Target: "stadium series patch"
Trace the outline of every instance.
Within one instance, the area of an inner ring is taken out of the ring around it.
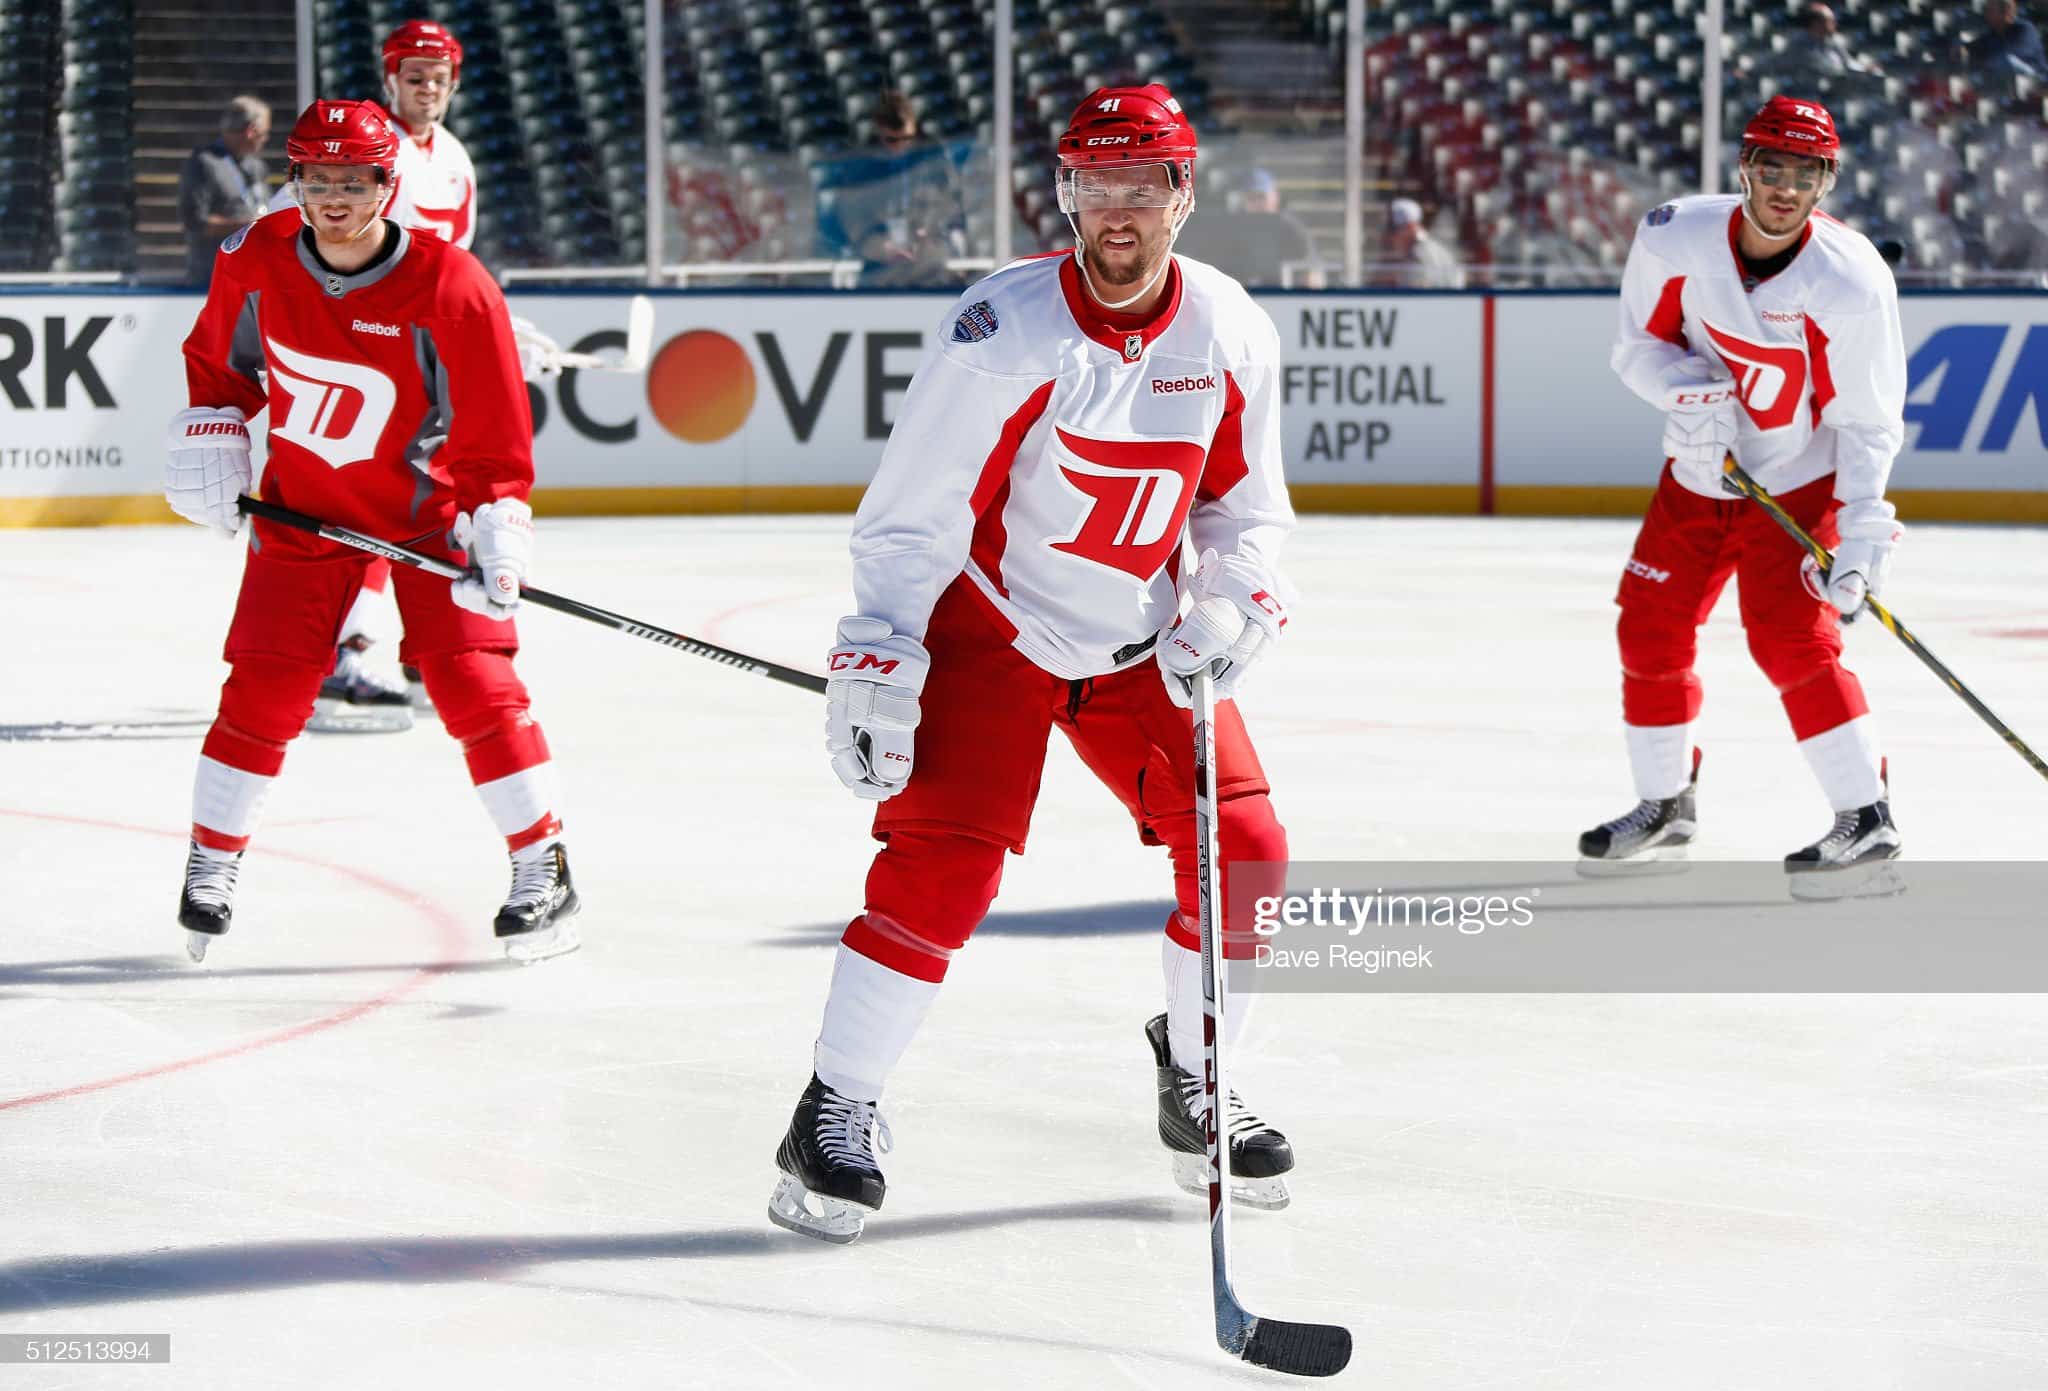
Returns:
[[[1675,204],[1668,203],[1659,206],[1650,211],[1646,216],[1645,221],[1647,225],[1654,226],[1666,224],[1675,216],[1676,208]]]
[[[999,322],[995,312],[987,301],[977,301],[959,315],[952,333],[953,342],[968,343],[981,341],[993,336],[998,331]]]
[[[221,250],[230,254],[236,251],[243,243],[254,224],[253,222],[237,229],[226,238],[221,245]]]

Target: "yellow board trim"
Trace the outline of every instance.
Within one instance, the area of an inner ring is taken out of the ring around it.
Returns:
[[[543,488],[534,494],[535,511],[543,516],[847,513],[856,508],[865,489],[857,485],[789,485],[756,487],[724,486],[653,488]],[[1296,510],[1311,514],[1477,515],[1479,491],[1475,485],[1303,483],[1290,489]],[[159,495],[0,498],[0,528],[172,523],[178,520]],[[1902,490],[1887,494],[1906,521],[2048,524],[2048,492]],[[1511,516],[1642,516],[1653,493],[1649,487],[1561,486],[1506,486],[1496,489],[1496,514]]]

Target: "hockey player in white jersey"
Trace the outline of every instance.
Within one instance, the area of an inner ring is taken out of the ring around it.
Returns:
[[[1665,471],[1620,583],[1618,636],[1623,672],[1623,718],[1638,807],[1580,837],[1583,871],[1621,874],[1683,857],[1696,829],[1695,789],[1700,758],[1691,738],[1703,691],[1694,667],[1696,632],[1732,574],[1752,658],[1777,689],[1796,740],[1836,817],[1825,836],[1784,861],[1795,895],[1838,896],[1886,882],[1901,842],[1888,805],[1887,775],[1861,684],[1843,665],[1840,628],[1883,583],[1901,530],[1884,492],[1903,434],[1906,371],[1895,281],[1867,238],[1818,210],[1837,177],[1841,150],[1831,116],[1819,102],[1774,96],[1742,132],[1739,194],[1686,197],[1652,210],[1639,228],[1625,271],[1613,368],[1635,393],[1665,412]],[[1836,557],[1827,578],[1760,508],[1723,488],[1721,467],[1728,452]]]
[[[1169,848],[1178,904],[1163,932],[1165,1012],[1145,1025],[1160,1095],[1159,1131],[1184,1185],[1203,1174],[1202,1013],[1188,689],[1197,669],[1218,670],[1219,826],[1226,873],[1280,875],[1287,842],[1231,692],[1286,621],[1276,554],[1293,521],[1281,469],[1277,330],[1233,279],[1170,251],[1195,199],[1196,133],[1167,89],[1103,88],[1084,100],[1058,143],[1058,200],[1076,229],[1076,249],[1011,264],[968,290],[947,313],[910,386],[851,537],[857,613],[841,621],[829,658],[827,745],[834,771],[857,796],[877,802],[865,907],[843,933],[807,1087],[776,1157],[783,1176],[769,1205],[775,1223],[829,1241],[851,1241],[885,1194],[876,1154],[887,1138],[876,1103],[958,952],[991,905],[1007,854],[1023,852],[1050,732],[1056,727],[1130,812],[1144,842]],[[1239,1198],[1270,1206],[1284,1204],[1290,1145],[1231,1095],[1227,1123]],[[1230,955],[1249,955],[1249,924],[1226,923]],[[1183,531],[1201,558],[1194,574],[1182,573]]]

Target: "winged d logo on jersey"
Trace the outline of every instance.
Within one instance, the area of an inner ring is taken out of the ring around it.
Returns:
[[[999,327],[999,320],[991,305],[985,300],[972,304],[957,317],[951,336],[954,341],[960,343],[978,342],[994,336]]]
[[[1204,466],[1205,452],[1201,445],[1183,441],[1096,440],[1056,427],[1058,449],[1049,451],[1066,482],[1093,502],[1068,539],[1052,542],[1052,548],[1129,574],[1141,581],[1150,581],[1180,541],[1182,529]]]
[[[1778,346],[1755,343],[1706,322],[1704,327],[1717,352],[1734,375],[1736,394],[1759,431],[1779,429],[1792,423],[1807,387],[1807,355],[1797,346]],[[1814,413],[1817,421],[1820,407],[1818,402]]]
[[[338,469],[373,457],[378,441],[396,403],[396,389],[391,377],[363,363],[330,360],[288,348],[266,337],[266,354],[273,382],[290,396],[290,404],[281,423],[273,409],[270,436],[296,444]]]

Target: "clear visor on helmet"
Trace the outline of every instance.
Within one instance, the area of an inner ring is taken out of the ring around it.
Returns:
[[[334,203],[363,204],[378,201],[385,193],[381,170],[373,166],[341,168],[322,166],[302,167],[293,182],[296,201],[302,206],[315,203]]]
[[[1183,193],[1175,164],[1164,162],[1152,164],[1090,168],[1060,168],[1056,174],[1060,210],[1070,215],[1080,211],[1175,207],[1182,199]]]

